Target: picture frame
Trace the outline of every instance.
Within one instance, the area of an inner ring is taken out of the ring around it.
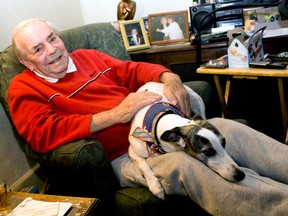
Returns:
[[[148,14],[148,18],[149,38],[150,44],[162,44],[169,43],[184,42],[188,42],[190,36],[188,20],[188,10],[182,10],[180,11],[175,11],[162,13],[152,14]]]
[[[149,27],[148,20],[148,16],[143,17],[139,18],[142,19],[144,23],[144,25],[147,35],[149,35]]]
[[[149,41],[144,25],[143,19],[139,19],[137,20],[133,20],[121,21],[119,22],[120,30],[122,37],[124,45],[127,51],[131,51],[143,49],[150,48],[150,44]],[[133,34],[133,32],[135,33],[137,34]]]
[[[249,34],[251,36],[254,31],[255,33],[255,25],[259,24],[258,23],[257,10],[256,12],[257,7],[255,8],[245,8],[243,9],[243,13],[244,29],[245,33]]]

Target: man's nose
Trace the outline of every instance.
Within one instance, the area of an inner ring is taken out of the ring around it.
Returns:
[[[51,55],[55,54],[57,49],[53,44],[49,43],[46,44],[46,49],[48,54]]]

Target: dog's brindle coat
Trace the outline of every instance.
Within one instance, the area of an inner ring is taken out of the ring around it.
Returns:
[[[207,165],[211,169],[227,180],[236,182],[244,179],[245,175],[224,149],[225,145],[225,139],[219,131],[211,124],[205,120],[205,108],[202,99],[192,90],[185,85],[190,97],[191,109],[195,114],[192,119],[188,118],[181,114],[181,111],[176,111],[174,106],[163,106],[162,110],[158,110],[156,114],[151,117],[150,113],[153,108],[153,104],[144,107],[137,112],[132,120],[129,138],[130,145],[129,148],[129,156],[141,170],[147,182],[148,187],[153,194],[159,198],[165,199],[163,188],[158,178],[157,179],[146,161],[146,157],[156,156],[163,153],[179,151],[183,151]],[[148,82],[137,91],[150,91],[162,95],[162,102],[169,103],[163,92],[163,83]],[[152,118],[151,125],[147,125],[145,118]]]

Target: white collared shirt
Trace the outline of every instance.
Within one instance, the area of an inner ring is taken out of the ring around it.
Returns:
[[[67,73],[71,73],[77,71],[76,67],[71,57],[69,55],[68,66],[66,74]],[[45,80],[49,82],[54,83],[58,82],[59,79],[58,78],[54,78],[43,75],[39,73],[35,70],[33,72],[38,76],[45,79]]]

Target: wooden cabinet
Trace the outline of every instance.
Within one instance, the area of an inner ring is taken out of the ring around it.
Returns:
[[[152,48],[129,52],[132,60],[137,61],[141,61],[160,64],[166,67],[176,73],[179,74],[183,81],[195,80],[199,79],[199,73],[197,76],[196,69],[198,68],[196,52],[196,46],[189,43],[191,42],[185,42],[187,43],[182,43],[162,45],[154,45],[150,47]],[[202,44],[201,48],[202,58],[202,62],[207,61],[218,58],[226,54],[227,54],[227,42],[220,42],[216,43]]]
[[[196,80],[203,79],[203,76],[197,75],[196,70],[199,66],[197,63],[196,46],[191,44],[190,42],[181,43],[160,45],[152,45],[151,48],[135,51],[129,51],[132,60],[137,61],[141,61],[160,64],[166,67],[179,75],[182,79],[184,81]],[[205,44],[201,44],[202,62],[208,61],[212,59],[216,59],[222,56],[227,54],[228,43],[225,41],[219,42]],[[265,53],[274,54],[281,52],[288,51],[287,35],[280,36],[271,38],[263,38],[264,50]]]

